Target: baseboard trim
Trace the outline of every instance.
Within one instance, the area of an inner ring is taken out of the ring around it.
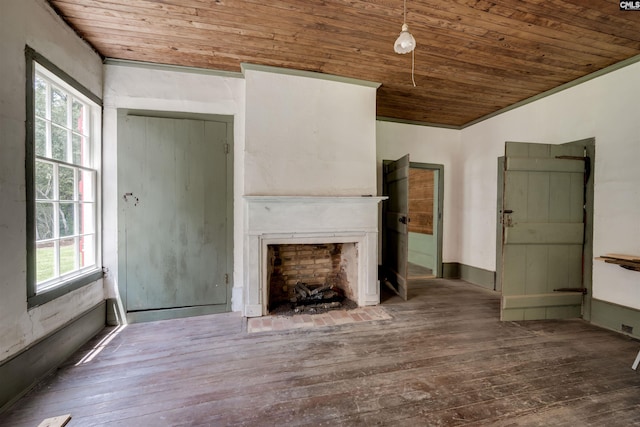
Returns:
[[[488,289],[495,290],[495,273],[496,272],[462,264],[460,264],[460,278],[466,281],[483,287]]]
[[[452,262],[442,263],[443,267],[443,278],[450,279],[461,279],[466,281],[483,287],[491,290],[495,290],[496,280],[494,271],[487,270],[459,263]]]
[[[445,279],[460,279],[460,264],[455,262],[442,262],[442,277]]]
[[[592,298],[591,301],[591,317],[590,322],[595,325],[635,338],[640,338],[640,310],[623,306],[613,303]],[[628,328],[623,329],[623,326],[632,328],[630,333]]]
[[[31,345],[18,354],[3,362],[0,366],[0,413],[4,412],[8,408],[51,372],[58,367],[83,345],[92,338],[105,327],[106,309],[104,301],[44,338]]]
[[[127,312],[127,323],[138,323],[154,321],[180,318],[222,313],[229,312],[227,304],[221,304],[219,305],[212,305],[178,308]]]

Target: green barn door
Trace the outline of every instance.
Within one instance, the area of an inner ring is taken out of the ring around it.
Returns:
[[[410,167],[409,154],[396,161],[385,162],[384,169],[384,193],[388,198],[384,205],[384,218],[385,222],[383,248],[382,252],[383,258],[384,280],[402,299],[407,300],[408,281],[408,262],[409,240],[408,236],[409,210],[409,173]]]
[[[212,121],[121,115],[119,122],[118,162],[120,205],[120,287],[129,317],[137,321],[228,311],[230,263],[228,216],[229,187],[227,134],[230,123]]]
[[[502,262],[498,264],[502,291],[501,320],[525,320],[580,317],[583,299],[583,266],[585,186],[584,180],[585,166],[583,147],[568,144],[556,145],[517,143],[508,142],[505,149],[503,191],[502,196],[502,208],[499,214],[502,226]]]

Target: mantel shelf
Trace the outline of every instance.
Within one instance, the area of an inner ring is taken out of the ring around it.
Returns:
[[[613,254],[607,254],[594,258],[597,260],[603,261],[607,263],[616,264],[626,269],[634,271],[640,271],[640,256],[635,255]]]

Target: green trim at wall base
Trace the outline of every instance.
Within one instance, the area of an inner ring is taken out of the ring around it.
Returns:
[[[449,279],[460,279],[460,263],[444,262],[442,264],[442,278]]]
[[[593,298],[591,300],[591,323],[598,326],[636,338],[640,339],[640,310],[631,308]],[[630,333],[623,330],[622,325],[631,326],[633,331]]]
[[[105,327],[106,308],[105,303],[102,302],[46,337],[31,345],[20,353],[4,362],[0,366],[0,413],[2,413],[52,371],[58,367],[83,345],[92,338]]]
[[[221,304],[217,305],[210,305],[193,307],[189,307],[166,309],[150,310],[131,312],[127,312],[127,323],[138,323],[163,320],[199,316],[203,315],[224,313],[229,311],[227,304]]]
[[[461,279],[488,289],[495,290],[496,279],[495,278],[495,272],[459,263],[446,262],[442,264],[443,268],[442,275],[443,278],[452,279]]]

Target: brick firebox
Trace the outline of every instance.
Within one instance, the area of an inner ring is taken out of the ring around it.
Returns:
[[[309,286],[329,285],[342,290],[346,298],[355,301],[357,297],[357,243],[299,244],[290,244],[268,245],[267,260],[267,278],[269,285],[269,310],[289,301],[295,297],[294,286],[299,283]]]

